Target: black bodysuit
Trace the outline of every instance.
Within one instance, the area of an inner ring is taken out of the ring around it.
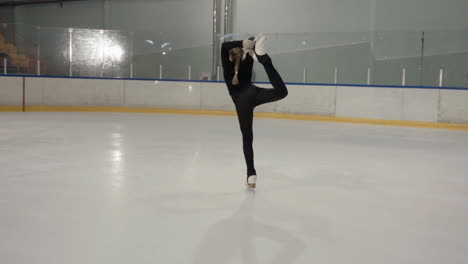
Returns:
[[[281,77],[273,66],[271,59],[268,55],[257,56],[259,62],[263,65],[273,89],[268,89],[257,87],[251,81],[254,60],[248,53],[245,59],[241,61],[238,74],[239,85],[233,85],[232,80],[235,74],[234,63],[229,60],[229,50],[233,48],[242,48],[242,41],[231,41],[222,44],[221,55],[224,78],[229,92],[235,105],[243,138],[243,149],[247,167],[247,176],[256,175],[254,164],[254,156],[252,144],[253,142],[253,131],[252,129],[254,108],[259,105],[280,100],[287,96],[288,91]]]

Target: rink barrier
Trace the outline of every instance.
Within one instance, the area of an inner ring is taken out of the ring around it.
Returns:
[[[210,115],[235,116],[234,107],[223,82],[158,80],[150,79],[139,80],[133,79],[97,78],[68,78],[37,76],[26,77],[19,75],[0,79],[0,111],[25,111],[123,112]],[[289,84],[290,95],[284,100],[260,106],[256,109],[257,117],[333,122],[452,129],[465,129],[468,124],[468,93],[460,88],[452,89],[447,86],[443,89],[414,87],[415,88],[350,85],[319,85]]]
[[[425,128],[457,130],[464,130],[468,131],[468,124],[444,123],[425,122],[413,121],[389,120],[363,118],[343,117],[308,115],[294,114],[274,113],[262,112],[257,112],[253,115],[258,118],[310,121],[342,123],[373,125]],[[25,106],[25,112],[99,112],[122,113],[146,113],[169,114],[194,115],[225,116],[236,116],[236,111],[207,110],[185,109],[139,108],[115,107],[87,107],[65,106]],[[22,106],[14,107],[0,106],[0,111],[13,112],[21,112]]]

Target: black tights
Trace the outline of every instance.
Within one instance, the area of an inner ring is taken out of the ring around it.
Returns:
[[[253,131],[252,127],[253,123],[253,113],[256,106],[280,100],[286,97],[288,93],[287,88],[278,72],[274,67],[270,58],[267,54],[262,56],[258,56],[259,61],[261,62],[274,89],[267,89],[258,87],[252,84],[245,85],[241,88],[239,93],[232,95],[232,98],[236,108],[243,140],[243,149],[247,167],[247,176],[256,175],[254,164],[254,156],[252,142],[253,144]]]

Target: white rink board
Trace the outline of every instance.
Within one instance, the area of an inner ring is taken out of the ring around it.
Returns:
[[[401,120],[402,114],[402,92],[400,88],[386,88],[364,87],[352,87],[346,86],[337,88],[337,103],[336,116],[343,117],[372,118],[376,119]]]
[[[310,114],[332,116],[335,114],[335,110],[336,86],[314,86],[292,85],[287,85],[289,93],[287,97],[281,101],[277,102],[276,111],[282,113]]]
[[[0,78],[0,105],[9,106],[17,106],[22,105],[22,96],[23,94],[22,89],[23,81],[21,77],[3,77],[5,78]]]
[[[175,82],[153,81],[125,81],[126,85],[126,97],[125,106],[130,107],[164,108],[198,109],[200,108],[200,84],[196,82]]]
[[[439,121],[442,122],[465,123],[468,123],[468,91],[464,90],[440,90],[440,100]]]
[[[450,90],[406,88],[303,85],[288,85],[289,95],[285,99],[257,107],[255,112],[272,112],[294,114],[306,114],[328,116],[365,118],[393,120],[459,123],[468,123],[468,90]],[[132,107],[155,108],[190,109],[235,111],[235,107],[224,83],[220,82],[192,82],[94,79],[26,77],[26,106],[79,106],[102,107]],[[0,82],[0,105],[7,106],[22,106],[22,77],[1,77]]]
[[[411,89],[403,88],[402,115],[402,120],[415,121],[434,122],[438,121],[439,92],[439,90],[435,89]]]
[[[79,79],[44,78],[28,78],[26,85],[26,101],[27,105],[42,106],[40,105],[51,106],[89,106],[112,107],[122,106],[124,103],[124,82],[120,80]]]

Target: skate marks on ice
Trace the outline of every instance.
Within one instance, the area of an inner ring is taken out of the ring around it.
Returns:
[[[198,247],[194,257],[194,264],[221,263],[228,263],[231,259],[235,258],[237,263],[245,263],[252,264],[259,263],[259,258],[265,258],[257,253],[256,247],[255,238],[263,238],[271,241],[279,246],[279,250],[271,253],[270,259],[267,263],[287,264],[293,262],[305,249],[305,243],[301,240],[290,234],[287,230],[270,225],[261,223],[254,218],[255,193],[246,189],[247,195],[238,210],[231,216],[223,219],[214,224],[205,234]],[[241,262],[237,262],[240,258]]]
[[[305,191],[312,188],[320,188],[324,187],[329,188],[347,190],[371,190],[376,182],[376,179],[371,174],[354,171],[352,168],[348,169],[344,165],[340,168],[330,168],[330,166],[326,164],[313,164],[307,165],[307,161],[303,163],[302,168],[295,167],[284,169],[287,167],[280,164],[268,164],[264,162],[258,165],[259,171],[261,170],[263,175],[267,175],[268,179],[260,182],[259,186],[271,190],[282,190],[291,188],[298,190]]]
[[[206,231],[203,231],[199,239],[194,239],[200,241],[193,255],[194,263],[293,263],[306,249],[306,242],[330,241],[331,237],[329,233],[330,228],[327,219],[313,212],[300,212],[284,206],[280,205],[281,201],[275,201],[275,191],[269,193],[262,190],[253,191],[246,188],[243,192],[221,193],[195,192],[172,193],[151,198],[157,200],[157,211],[171,215],[176,214],[183,218],[198,221],[202,218],[213,223],[208,225]]]
[[[322,241],[328,241],[332,238],[330,225],[328,217],[318,212],[318,208],[301,206],[295,207],[298,203],[302,204],[305,199],[305,192],[295,193],[288,192],[288,198],[283,197],[283,190],[267,189],[270,184],[266,182],[266,186],[253,191],[247,188],[240,192],[229,192],[224,193],[216,192],[186,192],[161,195],[151,197],[147,202],[152,204],[158,212],[164,212],[168,214],[174,214],[184,217],[189,218],[193,215],[205,215],[210,213],[218,215],[236,211],[242,208],[239,204],[247,203],[248,199],[252,200],[255,205],[253,212],[255,215],[255,219],[267,222],[272,225],[285,227],[292,232],[307,236],[310,239],[318,239]],[[151,201],[158,201],[156,204]]]

